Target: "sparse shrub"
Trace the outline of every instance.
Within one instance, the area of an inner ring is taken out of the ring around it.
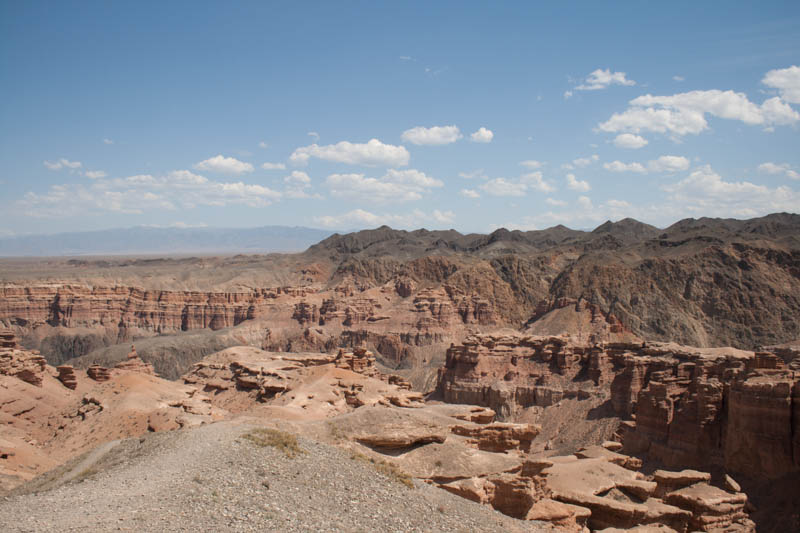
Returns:
[[[265,428],[258,428],[250,431],[241,437],[261,447],[270,446],[278,449],[283,452],[287,457],[292,458],[307,452],[300,447],[295,435],[277,430]]]
[[[412,477],[398,469],[394,464],[378,459],[372,458],[358,452],[353,452],[351,459],[365,462],[372,465],[379,473],[410,488],[414,488]]]

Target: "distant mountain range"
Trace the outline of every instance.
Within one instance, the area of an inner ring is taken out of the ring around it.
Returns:
[[[0,256],[60,256],[117,254],[121,255],[154,254],[299,252],[332,235],[331,231],[303,227],[265,226],[256,228],[168,228],[138,227],[95,231],[23,236],[0,239]]]

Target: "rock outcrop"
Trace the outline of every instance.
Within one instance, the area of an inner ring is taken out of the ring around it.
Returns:
[[[445,366],[440,370],[438,392],[446,402],[487,406],[508,419],[522,408],[533,406],[547,407],[567,398],[606,397],[610,408],[623,420],[620,432],[626,453],[646,456],[670,467],[719,467],[754,478],[774,478],[789,472],[800,472],[797,424],[800,419],[800,375],[790,369],[781,358],[770,352],[750,352],[728,348],[700,349],[665,343],[603,343],[592,345],[576,345],[562,337],[545,337],[510,333],[473,336],[448,350]]]
[[[77,377],[75,373],[74,367],[70,365],[61,365],[57,367],[58,374],[57,378],[63,385],[69,389],[74,390],[77,386]]]
[[[41,386],[46,365],[46,361],[38,352],[18,349],[13,332],[7,331],[3,331],[0,337],[2,341],[2,346],[0,346],[0,375],[12,376],[36,386]]]

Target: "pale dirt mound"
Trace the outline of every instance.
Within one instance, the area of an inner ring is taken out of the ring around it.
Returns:
[[[0,530],[5,531],[267,531],[293,532],[306,531],[510,531],[556,531],[549,523],[519,521],[424,483],[414,482],[411,489],[390,474],[377,472],[375,466],[340,449],[304,438],[298,439],[302,452],[293,459],[272,446],[261,447],[241,437],[253,427],[224,421],[194,429],[155,434],[139,439],[127,439],[94,458],[77,477],[64,484],[64,476],[73,470],[81,458],[0,501]]]

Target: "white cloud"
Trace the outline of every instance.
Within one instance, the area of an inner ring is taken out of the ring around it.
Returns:
[[[631,149],[638,149],[647,146],[648,142],[644,137],[629,133],[624,133],[617,136],[613,141],[614,145],[620,148]]]
[[[627,172],[646,173],[647,169],[641,164],[637,162],[628,163],[624,163],[616,159],[615,161],[604,163],[603,166],[606,170],[613,172]]]
[[[773,175],[782,174],[792,179],[800,179],[800,173],[792,169],[790,165],[786,163],[782,164],[778,164],[770,162],[764,162],[757,167],[759,172]]]
[[[444,145],[454,143],[463,137],[458,127],[453,124],[448,126],[436,126],[428,128],[419,126],[404,131],[401,136],[402,140],[417,145]],[[490,142],[491,136],[488,141],[480,141],[483,142]]]
[[[87,171],[85,172],[85,176],[91,179],[96,179],[103,178],[107,177],[107,173],[101,170],[97,171]]]
[[[147,211],[210,206],[243,205],[253,207],[265,207],[281,198],[281,193],[260,185],[237,182],[216,182],[186,170],[178,170],[159,177],[151,175],[138,175],[113,179],[97,178],[89,184],[77,183],[51,186],[44,194],[29,192],[16,204],[28,215],[38,217],[59,217],[82,214],[95,214],[105,212],[140,214]]]
[[[509,181],[504,178],[495,178],[481,185],[480,188],[488,194],[495,196],[507,196],[518,197],[525,196],[528,186],[527,184],[523,183]]]
[[[567,202],[564,201],[551,198],[547,198],[545,201],[548,205],[555,206],[566,206]]]
[[[577,202],[579,206],[580,207],[585,210],[589,210],[593,209],[593,205],[590,198],[587,196],[580,196]]]
[[[261,165],[262,169],[269,170],[284,170],[286,169],[286,165],[282,163],[278,163],[266,162]]]
[[[671,173],[688,170],[690,163],[687,158],[681,156],[665,155],[648,162],[646,168],[643,164],[636,162],[626,163],[616,160],[612,162],[603,164],[604,168],[612,172],[632,172],[641,173],[654,172],[658,173],[667,172]]]
[[[781,186],[773,189],[763,185],[758,185],[747,181],[731,182],[726,181],[710,167],[706,165],[695,170],[686,178],[676,183],[662,187],[670,194],[669,200],[689,216],[718,216],[753,217],[780,211],[795,212],[800,204],[800,194],[785,186]]]
[[[762,81],[763,84],[772,88],[778,89],[781,99],[789,103],[800,104],[800,67],[796,66],[791,66],[784,69],[776,69],[768,71]]]
[[[284,178],[284,182],[292,186],[296,186],[303,187],[310,185],[311,180],[307,173],[300,171],[295,170],[289,175]]]
[[[648,163],[648,169],[652,172],[664,172],[673,173],[688,170],[691,162],[686,158],[681,156],[665,155],[655,160],[650,160]]]
[[[260,141],[258,144],[259,147],[263,149],[266,149],[270,146],[264,141]]]
[[[530,188],[543,192],[553,192],[556,190],[554,186],[543,179],[543,174],[539,171],[535,172],[529,173],[522,176],[521,175],[520,182],[526,185]]]
[[[678,75],[676,75],[671,78],[675,81],[680,82],[681,82],[685,81],[685,77]]]
[[[441,211],[435,208],[432,213],[432,218],[437,222],[445,224],[451,223],[455,220],[455,215],[453,211]]]
[[[597,69],[586,77],[584,82],[574,88],[576,90],[589,91],[605,89],[611,85],[634,86],[637,82],[627,79],[625,72],[613,72],[609,69]]]
[[[490,143],[492,140],[494,135],[492,131],[484,127],[480,127],[476,132],[472,133],[470,137],[473,142],[484,143]]]
[[[579,158],[572,161],[572,163],[575,167],[582,168],[586,167],[595,162],[599,160],[599,155],[595,154],[589,157]]]
[[[457,175],[464,179],[485,178],[486,177],[484,173],[484,169],[477,169],[470,172],[461,172]]]
[[[460,194],[461,195],[465,197],[475,199],[480,198],[480,194],[476,191],[472,189],[461,189]]]
[[[236,175],[252,172],[254,168],[252,164],[240,161],[232,157],[224,157],[221,154],[195,164],[193,168],[197,170]]]
[[[318,216],[313,219],[324,227],[343,229],[373,228],[383,225],[402,228],[418,228],[426,223],[443,224],[449,224],[454,218],[454,214],[449,211],[443,212],[436,210],[430,215],[418,209],[405,214],[391,214],[383,212],[378,214],[362,209],[355,209],[339,215]]]
[[[314,138],[315,140],[319,140],[320,136],[317,131],[311,131],[307,133],[308,136]]]
[[[345,174],[330,174],[326,180],[326,185],[330,188],[332,196],[379,202],[400,202],[418,200],[431,189],[444,186],[443,182],[414,169],[403,170],[389,169],[383,177],[379,178],[366,177],[362,174],[353,173]]]
[[[800,119],[800,114],[778,98],[770,98],[759,106],[749,100],[745,94],[731,91],[708,90],[706,91],[694,91],[666,96],[643,95],[630,101],[630,107],[622,113],[614,113],[607,121],[597,125],[600,131],[615,133],[624,132],[639,133],[643,131],[651,131],[681,136],[689,134],[697,134],[709,128],[706,115],[743,122],[750,125],[760,125],[766,127],[797,123]]]
[[[354,165],[373,166],[389,166],[394,167],[407,165],[411,156],[405,147],[385,144],[376,139],[372,139],[366,143],[362,144],[343,141],[333,145],[320,146],[316,144],[298,148],[291,154],[290,161],[296,164],[307,164],[308,160],[313,157],[324,160],[329,161]]]
[[[312,197],[307,191],[311,186],[311,179],[307,173],[295,170],[283,179],[286,186],[286,188],[283,193],[283,196],[294,199],[303,199]]]
[[[573,95],[573,91],[569,90],[568,90],[563,93],[563,97],[565,100],[571,98]]]
[[[591,188],[590,184],[584,180],[577,180],[574,174],[566,174],[566,179],[567,185],[569,189],[581,192],[588,192]]]
[[[104,138],[103,141],[104,144],[109,145],[113,145],[114,143],[114,141],[108,138]]]
[[[543,165],[540,161],[534,160],[524,160],[519,163],[519,166],[520,165],[533,170],[541,168]]]
[[[70,161],[64,158],[61,158],[55,162],[45,161],[43,163],[45,167],[51,170],[59,170],[63,168],[73,169],[77,169],[82,167],[82,163],[77,161]]]

